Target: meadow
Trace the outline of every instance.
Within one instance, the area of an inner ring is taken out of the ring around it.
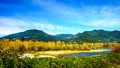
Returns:
[[[15,40],[11,40],[5,39],[7,40],[1,40],[0,43],[0,68],[120,68],[120,43],[114,43],[116,42],[108,43],[86,43],[78,44],[74,42],[74,43],[69,42],[67,43],[66,43],[62,41],[51,42],[33,41],[25,41]],[[79,52],[85,51],[88,52],[93,52],[92,49],[98,49],[101,48],[113,48],[109,53],[104,55],[90,56],[79,56],[69,57],[71,56],[65,57],[59,57],[59,56],[55,58],[46,58],[48,57],[40,58],[28,58],[30,57],[21,58],[20,59],[19,54],[30,53],[34,53],[40,52],[40,54],[43,54],[43,52],[47,54],[58,52],[61,52],[66,54],[68,52],[68,54],[73,53],[75,53],[72,51]],[[45,52],[45,51],[49,51],[50,52]],[[69,51],[65,51],[66,50],[67,50]]]

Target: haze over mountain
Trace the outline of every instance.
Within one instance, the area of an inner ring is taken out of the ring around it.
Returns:
[[[120,42],[120,31],[114,30],[116,31],[110,31],[100,30],[86,31],[82,33],[78,33],[74,35],[70,34],[63,34],[53,35],[55,36],[51,35],[50,35],[44,32],[44,31],[34,29],[30,29],[32,30],[29,30],[22,32],[17,33],[8,35],[1,38],[2,39],[15,39],[26,40],[30,40],[45,41],[53,41],[62,40],[66,41],[79,42],[77,43],[84,42]]]

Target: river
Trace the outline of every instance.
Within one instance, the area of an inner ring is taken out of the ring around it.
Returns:
[[[97,55],[106,54],[112,49],[108,48],[104,48],[104,50],[108,50],[109,51],[97,52],[83,52],[71,54],[65,54],[61,55],[61,57],[68,56],[93,56]],[[97,50],[96,48],[95,50]],[[101,50],[102,50],[102,49],[101,48]]]

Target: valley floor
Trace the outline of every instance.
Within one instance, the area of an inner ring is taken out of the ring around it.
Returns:
[[[63,50],[59,51],[42,51],[38,53],[41,54],[47,54],[54,55],[67,54],[79,53],[84,52],[98,52],[109,51],[107,50],[95,50],[83,51],[76,51],[66,50]]]
[[[96,50],[80,51],[65,50],[55,51],[40,51],[36,52],[32,51],[17,54],[19,53],[17,52],[13,52],[15,51],[11,52],[10,51],[8,52],[1,52],[0,55],[1,55],[0,58],[0,68],[120,68],[120,53],[114,53],[118,50],[117,49],[113,52],[108,52],[109,50],[103,49],[96,49]],[[103,55],[91,56],[67,56],[59,57],[60,55],[65,54],[81,53],[85,53],[90,52],[88,53],[101,52],[105,52],[107,51],[108,53]]]
[[[98,50],[94,50],[84,51],[78,51],[66,50],[52,51],[47,51],[33,52],[27,52],[19,56],[22,58],[28,57],[32,58],[37,57],[52,57],[53,58],[58,57],[65,54],[70,54],[81,53],[85,53],[98,52],[105,52],[110,50],[100,49],[96,49]]]

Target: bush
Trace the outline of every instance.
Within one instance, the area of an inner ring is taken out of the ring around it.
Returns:
[[[120,53],[109,53],[107,56],[107,57],[110,63],[111,62],[113,64],[119,64],[120,66]]]
[[[14,56],[10,56],[12,57],[4,57],[2,60],[1,67],[6,68],[109,68],[110,66],[108,62],[110,61],[106,60],[108,61],[104,60],[103,56],[99,56],[87,57],[70,57],[56,58],[52,59],[54,58],[32,58],[34,59],[29,58],[21,59]]]
[[[1,54],[0,52],[1,57],[0,55],[0,68],[113,68],[110,66],[120,65],[120,53],[109,53],[105,55],[95,56],[85,57],[87,56],[72,57],[68,57],[54,58],[55,59],[51,58],[32,58],[34,59],[28,58],[19,58],[19,57],[16,53],[8,52],[2,52]]]
[[[0,63],[1,67],[6,68],[17,68],[19,64],[19,57],[17,56],[18,55],[12,52],[2,52],[1,54],[0,52],[1,57],[0,55],[1,62],[0,60],[1,65]]]
[[[120,53],[120,46],[115,46],[117,47],[112,48],[111,52],[118,53]]]

